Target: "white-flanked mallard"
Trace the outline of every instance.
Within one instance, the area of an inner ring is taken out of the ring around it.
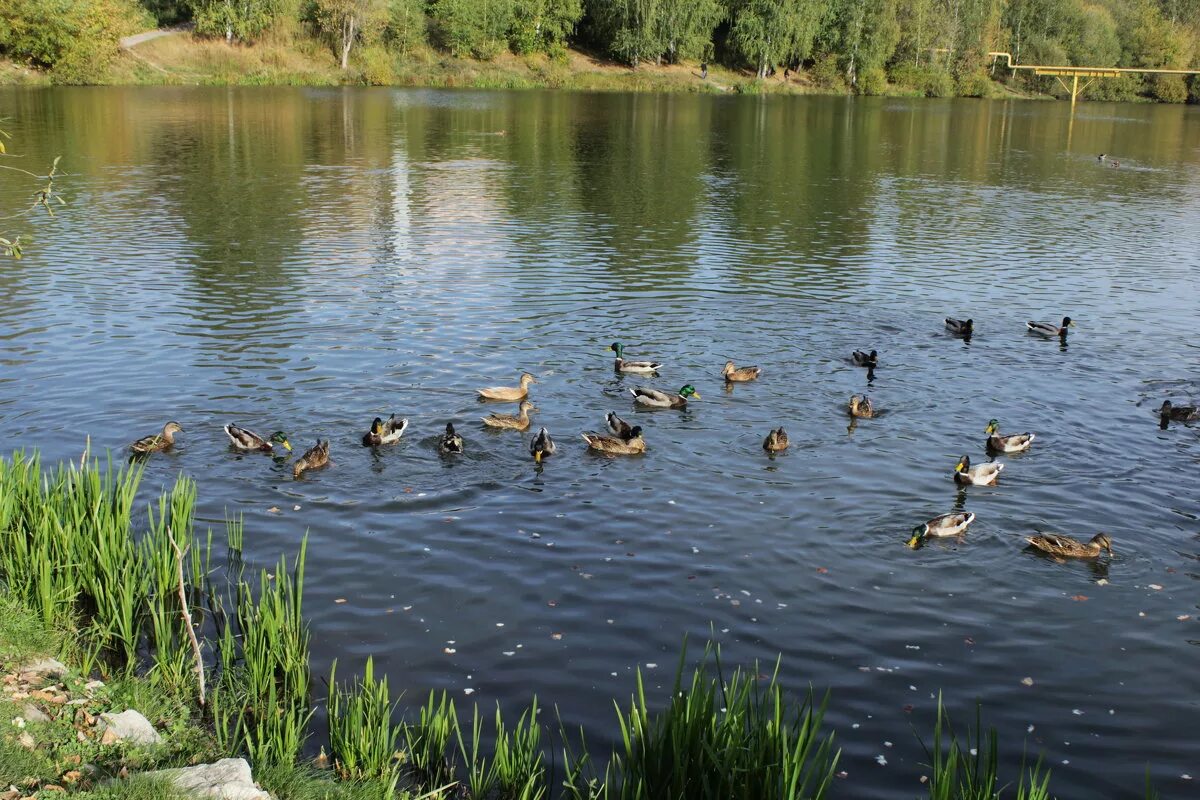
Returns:
[[[757,366],[749,366],[737,368],[732,360],[726,362],[722,374],[726,382],[744,382],[756,380],[761,375],[761,368]]]
[[[614,342],[610,345],[609,349],[617,354],[614,363],[614,369],[619,372],[648,374],[655,373],[663,365],[658,362],[625,360],[623,356],[624,350],[623,344],[619,342]]]
[[[537,382],[533,375],[527,372],[522,374],[518,387],[489,387],[478,389],[477,392],[481,398],[488,400],[514,402],[527,398],[529,385]]]
[[[164,425],[161,433],[149,435],[141,438],[129,445],[129,449],[136,454],[146,454],[163,451],[174,445],[174,435],[184,431],[179,423],[171,421]]]
[[[293,464],[293,478],[299,478],[304,472],[326,466],[329,462],[329,440],[319,441]]]
[[[854,364],[861,367],[866,367],[873,370],[877,365],[878,355],[876,350],[872,350],[868,353],[860,350],[855,350],[851,357]]]
[[[629,455],[640,454],[645,451],[645,443],[642,437],[642,427],[634,426],[631,431],[630,438],[626,440],[593,432],[582,433],[582,437],[590,449],[600,452],[617,455]]]
[[[438,448],[440,453],[445,454],[459,454],[463,453],[465,444],[462,436],[456,433],[453,423],[446,423],[445,433],[439,440]]]
[[[530,401],[524,400],[520,402],[518,415],[492,414],[482,418],[483,423],[490,427],[522,431],[528,429],[530,425],[529,412],[536,409]]]
[[[789,447],[790,442],[787,434],[782,426],[776,429],[771,430],[763,442],[763,449],[769,453],[781,452]]]
[[[991,462],[972,467],[968,456],[964,454],[956,465],[954,477],[955,481],[962,485],[992,485],[996,483],[1000,474],[1004,468],[1003,463]]]
[[[549,433],[546,427],[542,427],[537,435],[530,443],[530,452],[536,463],[540,464],[543,458],[552,455],[556,452],[556,446]]]
[[[377,416],[373,421],[370,430],[363,435],[362,441],[363,447],[377,447],[396,443],[401,439],[408,425],[407,417],[397,420],[393,413],[386,422]]]
[[[1104,550],[1111,556],[1113,552],[1109,535],[1102,533],[1097,533],[1087,544],[1068,536],[1055,534],[1042,534],[1026,537],[1026,541],[1035,549],[1060,558],[1097,558]]]
[[[274,432],[270,437],[266,438],[235,424],[228,424],[223,427],[234,448],[241,451],[273,453],[275,443],[281,445],[290,452],[292,448],[286,434],[281,431]]]
[[[1055,336],[1064,337],[1068,334],[1068,328],[1076,326],[1070,317],[1064,317],[1060,326],[1052,323],[1032,321],[1027,322],[1027,328],[1031,331],[1049,337]]]
[[[949,317],[945,319],[945,326],[953,335],[969,338],[973,333],[973,319],[962,320]]]
[[[1029,449],[1036,437],[1035,434],[1029,432],[1017,434],[1003,435],[999,434],[999,422],[995,419],[991,419],[985,431],[989,436],[986,442],[986,447],[994,452],[1011,453],[1021,452]]]
[[[852,417],[861,418],[873,418],[876,414],[872,402],[868,396],[856,394],[851,396],[848,405],[848,412]]]
[[[958,536],[964,534],[975,519],[975,514],[970,512],[941,515],[913,528],[907,545],[916,549],[925,538]]]
[[[606,421],[608,429],[615,435],[623,440],[627,440],[632,437],[633,426],[621,418],[614,412],[608,412],[606,416]]]
[[[649,408],[666,408],[681,409],[686,408],[689,399],[701,399],[700,395],[691,384],[685,384],[675,395],[651,388],[639,387],[631,389],[635,404]]]
[[[1183,421],[1193,421],[1200,420],[1200,410],[1195,406],[1176,406],[1169,400],[1165,400],[1159,410],[1160,417],[1164,420]]]

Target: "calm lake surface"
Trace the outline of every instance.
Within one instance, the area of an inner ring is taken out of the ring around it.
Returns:
[[[611,700],[628,701],[639,665],[654,688],[670,686],[685,634],[695,656],[712,633],[728,665],[781,656],[786,686],[833,691],[828,718],[843,749],[840,797],[916,797],[920,778],[939,693],[964,726],[980,699],[1013,777],[1024,748],[1044,752],[1060,797],[1134,796],[1149,766],[1163,797],[1194,797],[1200,777],[1200,564],[1200,426],[1157,426],[1161,401],[1200,401],[1200,108],[1122,105],[1056,103],[807,98],[730,98],[365,90],[134,88],[0,91],[0,107],[21,165],[38,172],[62,154],[64,206],[55,218],[0,223],[30,238],[24,261],[0,260],[0,451],[39,447],[49,461],[123,445],[175,418],[187,429],[172,452],[148,460],[147,495],[184,472],[198,480],[203,527],[244,514],[248,562],[267,567],[309,535],[307,594],[317,677],[338,657],[344,674],[373,654],[412,707],[432,688],[451,689],[459,704],[520,711],[534,692],[604,753],[616,731]],[[524,434],[483,430],[474,387],[514,384],[522,368],[537,375],[535,422],[555,434],[560,452],[536,470]],[[298,451],[328,436],[334,465],[292,481],[289,464],[231,453],[220,427],[228,422],[289,433]],[[951,472],[960,454],[984,462],[984,426],[995,416],[1005,432],[1036,431],[1033,450],[1009,458],[999,487],[957,490]],[[1059,563],[1024,552],[1022,537],[1041,530],[1086,537],[1108,531],[1117,554],[1110,564]],[[586,453],[578,432],[600,428],[609,409],[646,427],[647,454],[616,460]],[[965,540],[906,549],[912,525],[962,507],[979,515]],[[646,383],[673,390],[690,381],[704,397],[684,412],[633,412],[628,388]],[[358,441],[374,416],[394,412],[412,421],[401,445],[374,453]],[[658,379],[615,376],[607,345],[666,362]],[[35,184],[1,173],[0,215],[23,209]],[[724,391],[719,371],[727,358],[764,367],[760,381]],[[1078,320],[1066,345],[1026,333],[1025,320]],[[439,460],[434,442],[448,419],[467,437],[467,455]],[[843,404],[865,390],[886,414],[849,427]],[[774,460],[760,450],[767,429],[784,424],[794,445]],[[968,344],[943,332],[943,316],[973,317],[978,332]],[[881,352],[873,382],[846,359],[857,347]],[[1120,159],[1120,169],[1097,163],[1100,151]]]

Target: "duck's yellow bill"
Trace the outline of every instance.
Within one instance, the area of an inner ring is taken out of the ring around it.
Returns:
[[[964,465],[961,461],[956,464],[955,469],[956,473],[958,471],[962,471],[964,467]]]
[[[692,396],[692,398],[698,400],[702,399],[700,394],[698,392],[694,392]]]
[[[535,462],[540,465],[543,453],[541,451],[536,451],[534,454]]]
[[[290,452],[292,451],[292,447],[288,441],[284,441],[282,444],[287,451]]]
[[[907,543],[907,546],[913,549],[917,549],[920,545],[921,541],[921,537],[913,535]]]

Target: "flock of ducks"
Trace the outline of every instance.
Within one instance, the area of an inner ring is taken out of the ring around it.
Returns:
[[[492,413],[482,418],[484,426],[522,432],[531,428],[530,412],[538,410],[529,399],[529,387],[537,382],[535,376],[525,372],[516,387],[487,387],[476,390],[480,401],[519,403],[517,414]],[[590,450],[613,455],[638,455],[647,450],[642,427],[628,423],[612,411],[605,415],[608,433],[586,432],[581,435]],[[1025,538],[1031,547],[1058,558],[1095,558],[1106,552],[1112,556],[1111,539],[1101,532],[1085,543],[1064,535],[1042,534]],[[939,516],[913,528],[907,544],[914,549],[930,538],[961,536],[975,520],[975,513],[963,512]],[[231,423],[223,427],[233,449],[243,452],[275,453],[276,444],[291,453],[292,447],[285,432],[277,431],[266,437]],[[635,406],[650,409],[685,409],[690,401],[702,398],[690,382],[674,393],[646,387],[630,388]],[[998,420],[991,418],[986,428],[985,448],[991,456],[1028,451],[1037,437],[1032,433],[1001,434]],[[953,478],[960,486],[996,484],[1006,465],[995,460],[974,466],[966,454],[955,465]],[[376,417],[362,439],[363,447],[377,448],[398,443],[408,428],[408,420],[391,415],[387,420]],[[128,447],[135,456],[168,450],[174,443],[175,434],[183,432],[181,424],[171,421],[158,433],[141,438]],[[614,370],[620,373],[655,375],[664,364],[650,360],[626,360],[621,342],[613,342],[608,349],[615,353]],[[329,464],[329,440],[319,441],[293,463],[293,477]],[[538,465],[558,449],[546,427],[541,427],[530,443],[528,451]],[[1200,420],[1200,411],[1194,406],[1175,406],[1167,399],[1159,410],[1162,423]],[[758,380],[762,373],[760,366],[737,367],[733,361],[726,362],[721,374],[726,384]],[[463,454],[466,442],[449,421],[436,446],[443,456]],[[1060,324],[1028,321],[1027,330],[1044,336],[1065,339],[1074,322],[1065,316]],[[846,407],[851,418],[872,418],[877,413],[869,396],[854,394]],[[786,450],[790,443],[784,427],[770,430],[761,447],[771,455]],[[869,378],[879,363],[879,352],[854,350],[849,361],[868,370]],[[945,327],[951,334],[969,340],[974,331],[973,320],[945,319]]]

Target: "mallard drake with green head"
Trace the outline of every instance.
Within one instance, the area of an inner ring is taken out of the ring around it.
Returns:
[[[299,478],[304,472],[326,466],[329,462],[329,440],[319,441],[293,464],[293,478]]]
[[[651,388],[639,387],[631,389],[635,404],[649,408],[666,408],[681,409],[686,408],[689,399],[701,399],[700,395],[691,384],[685,384],[675,395]]]
[[[965,533],[970,524],[975,520],[975,514],[970,512],[941,515],[913,528],[907,546],[917,548],[923,540],[928,538],[957,536]]]
[[[1028,537],[1024,539],[1035,549],[1060,558],[1095,558],[1105,551],[1111,556],[1113,554],[1110,537],[1103,533],[1097,533],[1087,544],[1068,536],[1055,534],[1042,534]]]
[[[945,319],[945,325],[948,331],[957,336],[968,338],[973,335],[973,319],[962,320],[949,317]]]
[[[873,418],[876,413],[871,400],[868,396],[856,394],[851,396],[847,409],[851,416],[857,418]]]
[[[877,366],[878,355],[876,350],[873,350],[868,353],[860,350],[857,350],[852,353],[852,361],[857,366],[873,369]]]
[[[163,451],[171,447],[174,443],[174,434],[183,432],[183,429],[179,423],[172,421],[165,424],[161,432],[143,437],[129,445],[129,449],[135,454],[146,454]]]
[[[624,350],[623,344],[619,342],[613,342],[608,349],[616,353],[616,357],[614,361],[614,369],[619,372],[648,374],[655,373],[663,365],[658,362],[625,360],[623,356]]]
[[[363,447],[376,447],[393,444],[400,441],[408,425],[407,417],[397,420],[395,414],[393,414],[385,421],[378,417],[373,420],[369,431],[363,435],[362,441]]]
[[[999,422],[995,419],[991,419],[984,432],[990,435],[986,441],[986,447],[993,452],[1010,453],[1022,452],[1029,449],[1037,435],[1028,432],[1019,434],[1003,435],[999,434]]]
[[[590,449],[600,452],[617,455],[629,455],[640,454],[645,451],[645,443],[642,437],[642,428],[638,426],[633,426],[629,440],[606,436],[593,432],[582,433],[582,437]]]
[[[528,389],[530,385],[537,382],[534,376],[529,373],[522,373],[518,387],[489,387],[478,389],[477,392],[481,399],[513,402],[521,400],[528,396]]]
[[[1064,317],[1060,326],[1052,323],[1032,321],[1027,322],[1027,328],[1031,331],[1049,337],[1057,336],[1060,337],[1066,337],[1070,327],[1075,327],[1075,324],[1070,317]]]
[[[749,366],[737,368],[732,360],[728,360],[725,365],[722,374],[726,382],[744,382],[756,380],[761,375],[761,368],[757,366]]]
[[[1176,406],[1169,400],[1165,400],[1159,410],[1160,417],[1164,420],[1179,421],[1193,421],[1200,420],[1200,410],[1195,406]]]
[[[465,443],[463,437],[456,432],[453,424],[448,422],[445,429],[445,433],[440,437],[438,445],[439,452],[443,454],[460,454],[464,452]]]
[[[790,443],[787,433],[782,426],[778,428],[770,431],[763,442],[763,449],[769,453],[781,452],[789,447]]]
[[[233,447],[239,451],[254,452],[273,452],[275,444],[279,444],[290,453],[292,448],[286,434],[281,431],[276,431],[267,438],[234,424],[227,424],[223,427]]]
[[[519,411],[518,415],[492,414],[482,418],[483,423],[489,427],[522,431],[528,429],[530,425],[529,412],[537,409],[529,400],[522,400],[519,406]]]
[[[992,485],[996,483],[1000,474],[1004,468],[1003,463],[991,462],[972,467],[968,456],[964,454],[956,465],[954,476],[955,481],[961,485]]]
[[[542,427],[537,435],[530,443],[530,452],[536,463],[540,464],[543,458],[553,455],[556,451],[556,446],[547,429],[548,428]]]
[[[609,430],[615,435],[623,440],[628,440],[632,435],[633,426],[621,418],[614,412],[608,412],[606,416],[606,423]]]

